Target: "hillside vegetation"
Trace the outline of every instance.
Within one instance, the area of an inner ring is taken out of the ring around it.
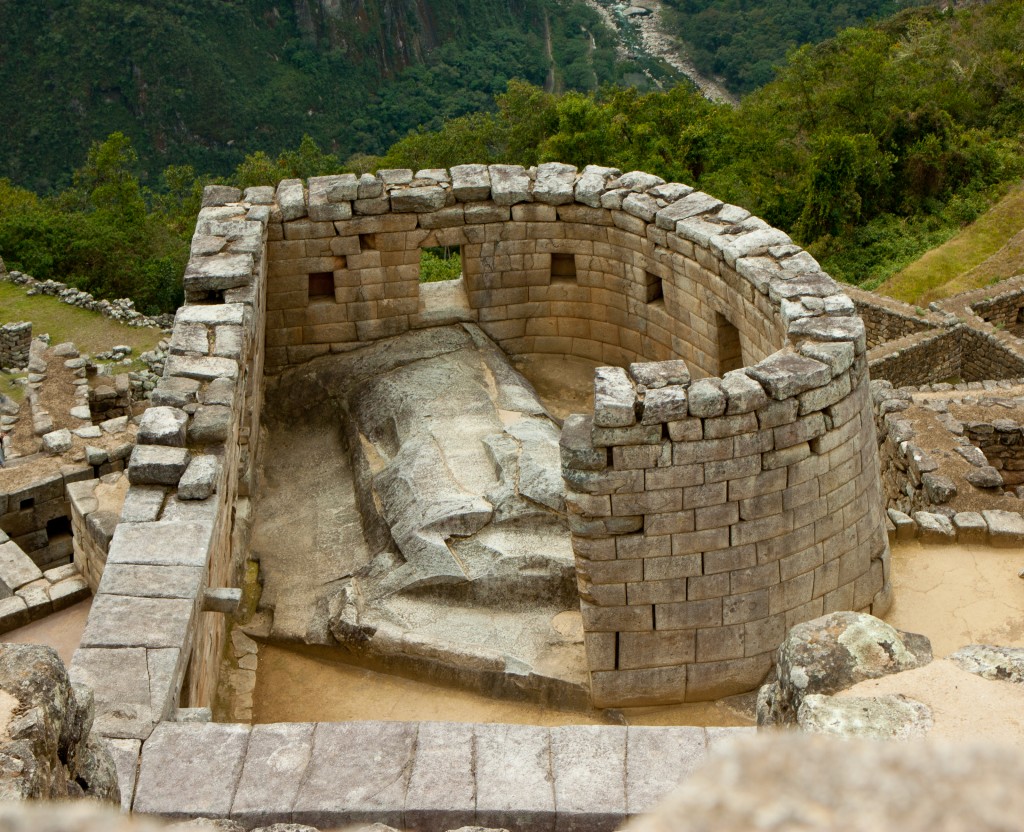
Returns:
[[[828,39],[844,28],[863,24],[870,19],[880,20],[908,7],[928,4],[933,0],[853,0],[837,3],[832,0],[666,0],[668,29],[686,43],[689,56],[702,73],[723,79],[727,87],[735,93],[747,93],[769,82],[791,48]]]
[[[82,159],[91,143],[117,130],[131,137],[142,161],[139,171],[154,187],[164,166],[188,164],[205,172],[226,176],[249,152],[294,147],[305,133],[344,158],[357,151],[380,152],[417,125],[439,127],[444,119],[486,108],[512,77],[542,84],[548,79],[568,89],[592,89],[636,67],[615,64],[614,36],[581,0],[169,0],[0,0],[0,99],[10,104],[0,136],[0,176],[42,193],[68,186],[75,161]]]
[[[795,50],[774,81],[744,98],[739,107],[713,104],[684,84],[661,93],[603,86],[598,92],[553,94],[524,80],[511,81],[488,110],[448,119],[438,130],[421,129],[396,142],[384,154],[344,156],[307,135],[292,151],[249,153],[223,180],[242,187],[344,170],[359,172],[386,167],[446,167],[467,162],[534,164],[551,160],[645,170],[694,185],[748,209],[794,236],[836,277],[872,289],[979,216],[1024,175],[1024,5],[1017,0],[996,0],[959,9],[912,8],[875,27],[846,29],[833,40]],[[181,297],[180,280],[202,184],[210,179],[188,166],[167,167],[157,188],[141,185],[142,168],[127,137],[118,132],[91,147],[68,190],[45,198],[0,180],[0,257],[40,278],[57,277],[105,297],[131,296],[146,313],[173,309]]]

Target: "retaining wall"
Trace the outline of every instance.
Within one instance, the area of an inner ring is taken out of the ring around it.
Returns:
[[[32,322],[14,322],[0,326],[0,368],[22,369],[28,366],[32,336]]]

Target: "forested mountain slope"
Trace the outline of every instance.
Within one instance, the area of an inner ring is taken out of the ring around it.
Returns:
[[[249,152],[294,147],[305,133],[344,158],[352,152],[380,152],[412,128],[489,107],[511,77],[542,84],[552,77],[569,88],[592,88],[616,78],[614,39],[595,12],[578,0],[145,0],[0,0],[0,101],[4,102],[4,125],[0,133],[0,176],[42,192],[65,186],[91,143],[117,130],[129,135],[150,178],[170,164],[191,164],[199,171],[226,174]]]

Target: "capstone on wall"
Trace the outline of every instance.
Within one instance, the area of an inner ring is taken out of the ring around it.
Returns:
[[[888,553],[868,382],[865,329],[849,297],[787,236],[741,209],[650,174],[549,164],[536,168],[470,165],[444,170],[382,172],[281,182],[275,194],[254,190],[245,196],[268,202],[266,367],[274,372],[434,322],[418,282],[422,247],[460,246],[466,313],[508,352],[577,355],[609,366],[597,372],[595,413],[566,421],[562,454],[594,703],[604,707],[705,699],[751,689],[763,679],[788,626],[842,608],[882,612],[889,604]],[[195,301],[216,297],[218,283],[210,264],[186,273],[186,293]]]

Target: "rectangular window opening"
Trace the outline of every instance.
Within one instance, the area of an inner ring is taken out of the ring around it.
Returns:
[[[564,284],[575,283],[577,277],[575,255],[571,254],[557,253],[551,253],[551,260],[550,281],[552,285],[561,283]]]
[[[741,343],[738,329],[721,314],[716,312],[716,320],[717,338],[719,353],[719,375],[744,367]]]
[[[363,252],[371,250],[376,250],[377,248],[374,234],[359,234],[359,241],[360,251]]]
[[[71,536],[72,532],[71,522],[69,517],[55,517],[46,522],[46,527],[47,539],[51,542],[59,538]]]
[[[434,283],[459,279],[462,275],[461,248],[457,245],[429,247],[421,249],[419,283]]]
[[[318,272],[309,274],[308,297],[310,302],[317,301],[331,301],[335,300],[334,272]]]
[[[34,508],[35,502],[35,498],[31,497],[30,498],[22,499],[19,504],[19,510],[26,510]]]
[[[658,276],[650,272],[645,272],[645,279],[646,301],[649,304],[664,306],[664,301],[663,280]]]

